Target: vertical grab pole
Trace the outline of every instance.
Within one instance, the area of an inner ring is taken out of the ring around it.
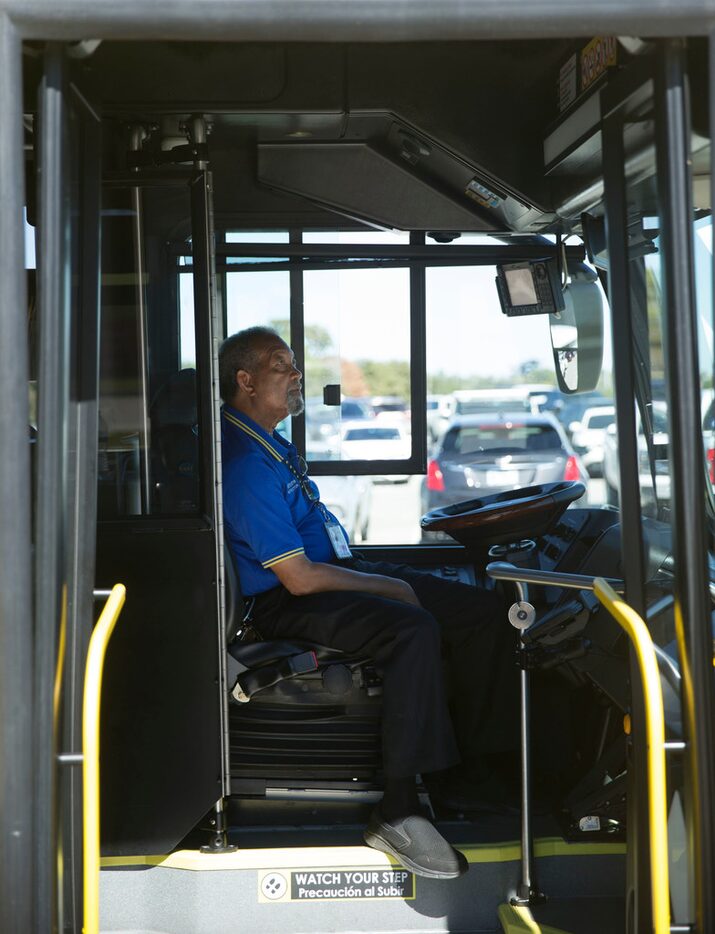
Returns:
[[[524,633],[533,620],[533,609],[528,603],[528,591],[525,583],[514,581],[518,601],[511,609],[509,615],[510,622],[519,630],[519,644],[522,660],[520,675],[520,749],[521,771],[521,878],[512,905],[529,905],[539,903],[543,898],[539,892],[534,877],[533,831],[531,809],[530,715],[530,674],[525,665],[524,656]]]
[[[3,445],[0,460],[0,677],[0,829],[0,929],[4,931],[34,931],[33,910],[33,809],[27,795],[33,780],[32,761],[33,699],[32,680],[32,594],[30,516],[30,477],[27,322],[27,300],[23,250],[24,167],[23,162],[23,87],[21,65],[21,39],[7,13],[0,12],[0,155],[0,398],[0,436]]]
[[[140,187],[136,186],[131,189],[131,199],[133,215],[133,227],[134,263],[137,280],[137,337],[142,398],[142,436],[138,453],[141,476],[141,513],[148,514],[151,508],[151,493],[149,455],[150,447],[149,400],[149,385],[147,347],[147,317],[145,283],[144,239],[142,193]],[[133,127],[130,136],[130,150],[139,151],[146,134],[142,127]]]

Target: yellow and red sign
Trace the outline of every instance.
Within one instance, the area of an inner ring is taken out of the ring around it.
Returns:
[[[583,92],[611,67],[617,64],[617,39],[613,37],[595,37],[580,51],[580,91]]]

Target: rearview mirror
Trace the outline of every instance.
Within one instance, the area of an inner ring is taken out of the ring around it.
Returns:
[[[558,387],[565,395],[594,390],[600,377],[603,354],[603,302],[596,272],[584,263],[569,264],[570,282],[563,291],[565,309],[549,315],[550,333]]]

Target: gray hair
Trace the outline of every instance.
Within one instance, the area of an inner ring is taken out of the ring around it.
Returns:
[[[239,370],[254,372],[258,362],[259,355],[263,345],[270,340],[281,336],[272,328],[261,326],[254,326],[235,333],[223,341],[219,349],[219,381],[220,395],[225,402],[230,403],[236,394],[237,388],[235,377]]]

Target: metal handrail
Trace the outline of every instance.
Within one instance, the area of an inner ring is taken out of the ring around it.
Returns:
[[[617,595],[604,579],[598,577],[594,582],[594,594],[631,639],[637,658],[642,682],[646,727],[648,797],[648,813],[650,837],[651,895],[654,934],[668,934],[670,929],[669,880],[666,779],[664,713],[661,681],[657,658],[649,631],[643,619]]]
[[[99,795],[99,735],[102,677],[107,647],[126,597],[126,587],[117,583],[112,589],[90,638],[86,666],[83,699],[82,732],[83,750],[83,860],[84,934],[99,934],[99,872],[100,868]]]
[[[594,590],[595,580],[600,579],[593,576],[542,570],[516,566],[508,562],[492,562],[486,566],[486,572],[491,579],[559,587],[583,590]],[[625,586],[624,581],[610,578],[605,580],[612,589],[619,593],[624,592]]]

